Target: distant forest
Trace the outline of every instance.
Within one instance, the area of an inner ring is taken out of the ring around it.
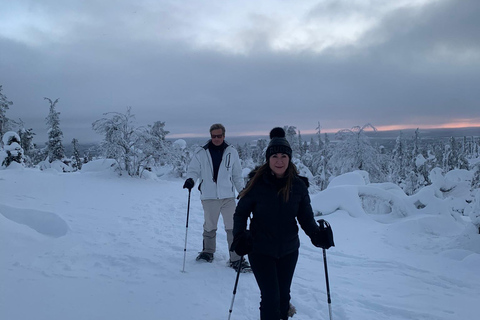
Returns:
[[[371,182],[391,182],[397,184],[409,195],[431,183],[429,175],[432,170],[438,168],[444,173],[458,169],[472,172],[472,189],[480,187],[480,128],[409,130],[380,132],[371,124],[344,129],[334,133],[322,133],[319,123],[314,135],[303,135],[295,126],[287,125],[283,127],[293,150],[293,160],[299,171],[310,179],[312,184],[320,190],[325,189],[332,178],[351,171],[362,170],[368,172]],[[48,168],[54,163],[60,164],[61,170],[67,172],[81,170],[82,165],[96,159],[115,159],[120,171],[132,176],[141,176],[145,171],[154,172],[169,166],[171,175],[181,177],[185,173],[194,149],[205,143],[208,139],[168,139],[169,131],[165,130],[165,122],[157,121],[150,125],[138,127],[135,123],[135,116],[128,107],[126,113],[115,112],[105,113],[104,117],[93,122],[92,129],[104,138],[97,144],[83,145],[76,139],[64,142],[59,113],[56,109],[58,99],[54,100],[45,98],[49,106],[46,122],[48,130],[48,141],[43,147],[34,143],[35,133],[21,121],[14,121],[7,117],[7,111],[12,104],[3,93],[0,84],[0,133],[2,137],[1,166],[6,167],[15,162],[27,167]],[[269,137],[231,137],[227,136],[225,140],[237,148],[244,168],[252,169],[264,162],[264,154]]]

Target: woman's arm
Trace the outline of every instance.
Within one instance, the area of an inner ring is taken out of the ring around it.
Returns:
[[[241,233],[245,231],[247,227],[248,218],[253,210],[254,206],[254,198],[252,195],[252,190],[241,198],[238,202],[233,218],[234,222],[233,233],[234,236]]]
[[[297,215],[297,219],[301,227],[310,238],[312,238],[319,228],[314,218],[314,216],[310,201],[308,190],[303,196],[299,206],[299,211]]]

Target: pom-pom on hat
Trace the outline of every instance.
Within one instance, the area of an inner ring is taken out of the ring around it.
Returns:
[[[285,137],[285,130],[279,127],[274,127],[270,132],[270,138],[271,140],[267,148],[266,153],[266,160],[268,161],[271,155],[278,153],[283,153],[288,155],[290,161],[292,156],[292,150],[289,143]]]

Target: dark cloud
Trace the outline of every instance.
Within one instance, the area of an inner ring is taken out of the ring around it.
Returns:
[[[22,118],[27,127],[34,127],[40,140],[46,136],[45,118],[48,112],[48,105],[42,97],[59,98],[58,109],[66,139],[100,139],[91,129],[91,123],[102,117],[105,112],[125,112],[130,105],[140,126],[159,120],[166,122],[166,128],[173,135],[186,134],[206,134],[211,123],[223,122],[231,135],[254,131],[266,131],[277,125],[293,125],[302,130],[314,130],[319,120],[325,129],[347,128],[368,123],[375,125],[443,124],[455,119],[467,118],[480,120],[479,95],[475,87],[480,81],[479,22],[475,18],[479,10],[477,1],[438,1],[424,6],[398,9],[386,16],[357,42],[316,53],[309,50],[274,52],[268,47],[277,25],[274,19],[260,15],[250,17],[250,25],[237,36],[251,51],[242,55],[221,50],[201,48],[183,31],[191,27],[177,14],[169,14],[168,6],[147,11],[140,5],[121,3],[116,8],[109,2],[96,3],[83,2],[68,8],[65,19],[70,18],[68,37],[53,38],[38,44],[0,38],[0,82],[7,97],[14,102],[7,115],[12,118]],[[329,1],[305,14],[306,19],[319,19],[333,13],[337,16],[361,13],[366,9],[350,7],[349,2]],[[142,21],[149,27],[140,34]]]

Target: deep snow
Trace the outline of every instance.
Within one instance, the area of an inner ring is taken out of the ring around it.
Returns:
[[[99,170],[93,165],[80,172],[64,174],[53,170],[40,171],[35,169],[13,168],[0,171],[0,320],[69,320],[186,319],[227,319],[236,273],[226,266],[228,258],[225,233],[220,221],[215,259],[212,264],[195,262],[195,257],[201,248],[203,216],[198,191],[192,191],[186,260],[186,274],[181,272],[184,254],[188,192],[182,188],[183,180],[171,178],[142,179],[118,176],[111,171]],[[408,319],[441,320],[472,320],[478,318],[480,290],[480,237],[467,217],[434,211],[446,204],[443,199],[419,211],[412,203],[420,199],[426,202],[435,198],[433,190],[415,198],[403,196],[391,185],[362,183],[357,176],[339,178],[327,191],[311,195],[314,210],[324,213],[333,228],[336,246],[327,251],[332,299],[333,320],[404,320]],[[322,251],[314,247],[301,230],[300,256],[292,287],[292,303],[298,308],[294,320],[328,319],[328,312]],[[252,274],[241,274],[231,319],[240,320],[258,320],[259,292]],[[359,193],[372,195],[375,200],[375,210],[364,210],[358,197]],[[391,214],[386,214],[384,205],[378,205],[387,198],[395,207]]]

